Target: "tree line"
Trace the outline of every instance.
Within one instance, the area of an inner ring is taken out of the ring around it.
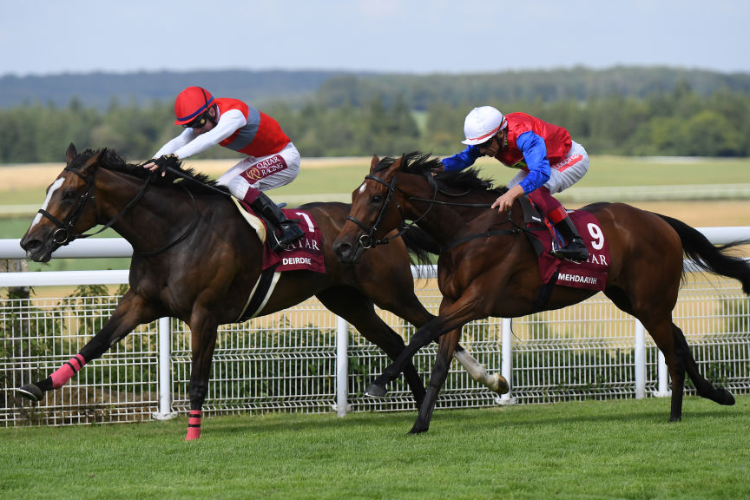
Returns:
[[[415,150],[444,155],[460,151],[464,116],[476,105],[493,105],[505,113],[521,111],[567,128],[575,140],[583,145],[590,154],[735,157],[750,157],[750,91],[725,86],[706,92],[698,92],[686,81],[678,82],[668,90],[659,89],[643,95],[627,95],[617,92],[586,97],[571,95],[556,99],[522,94],[508,98],[492,97],[467,97],[420,99],[418,107],[403,90],[389,92],[386,88],[365,86],[368,92],[362,92],[362,81],[342,76],[324,84],[301,104],[277,101],[257,107],[277,119],[304,157],[321,157],[373,155],[396,155]],[[0,164],[60,162],[69,143],[74,142],[79,149],[110,147],[133,163],[151,157],[164,143],[181,132],[181,128],[173,124],[172,101],[122,105],[114,98],[105,109],[86,106],[79,98],[73,98],[67,106],[33,103],[0,110]],[[236,153],[220,148],[214,148],[202,154],[203,159],[237,157]]]

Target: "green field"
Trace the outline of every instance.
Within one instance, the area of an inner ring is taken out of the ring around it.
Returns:
[[[542,499],[546,498],[701,499],[750,499],[750,397],[743,396],[734,407],[722,407],[695,397],[686,397],[683,422],[668,424],[669,399],[584,402],[486,409],[436,411],[429,433],[407,437],[415,413],[382,414],[360,413],[347,416],[283,414],[205,418],[201,440],[187,443],[182,441],[188,423],[185,416],[169,422],[81,427],[0,429],[0,496],[10,499],[193,498],[332,499]]]
[[[591,168],[583,181],[564,193],[575,193],[576,189],[603,188],[615,186],[660,186],[717,184],[728,185],[750,185],[750,159],[658,158],[637,158],[597,156],[591,158]],[[292,206],[314,201],[350,201],[352,191],[362,183],[369,170],[370,158],[353,158],[329,163],[317,160],[306,169],[304,159],[299,177],[291,184],[268,193],[276,202],[285,202]],[[46,187],[59,172],[54,165],[46,174],[40,175],[35,188],[6,189],[2,187],[12,184],[4,181],[3,176],[23,176],[23,167],[0,168],[0,233],[0,238],[21,238],[44,199]],[[31,264],[31,270],[122,269],[129,266],[128,259],[100,259],[87,261],[70,259],[66,260],[53,260],[49,265]],[[483,175],[493,179],[496,184],[504,185],[516,172],[504,167],[492,159],[482,158],[477,163]],[[185,166],[191,166],[200,171],[204,168],[215,177],[222,173],[213,163],[187,161]],[[5,217],[1,216],[10,206],[26,208],[23,216]],[[114,232],[108,231],[102,236],[115,237]],[[721,213],[721,207],[710,207]]]

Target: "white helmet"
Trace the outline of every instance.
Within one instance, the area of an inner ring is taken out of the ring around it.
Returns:
[[[483,143],[490,139],[500,129],[507,127],[507,122],[502,113],[495,108],[490,106],[475,107],[467,116],[464,125],[464,131],[466,138],[462,143],[468,145],[475,145]]]

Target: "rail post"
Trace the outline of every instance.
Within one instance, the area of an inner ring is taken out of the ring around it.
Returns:
[[[348,407],[348,343],[349,325],[346,320],[336,315],[336,404],[334,405],[338,416],[343,417],[347,415]]]
[[[669,389],[668,376],[668,370],[663,353],[659,350],[658,359],[658,388],[654,395],[654,396],[659,397],[666,397],[671,395],[671,390]]]
[[[171,411],[171,404],[172,400],[171,389],[172,380],[171,373],[171,318],[167,317],[163,317],[158,320],[158,347],[159,387],[159,411],[152,415],[155,420],[168,420],[177,416],[177,413]]]
[[[634,354],[635,384],[635,395],[636,399],[645,399],[646,372],[645,328],[638,319],[634,319],[635,323],[635,350]]]
[[[513,355],[512,338],[512,320],[509,318],[502,318],[501,357],[502,355],[501,366],[501,374],[507,381],[510,387],[510,391],[508,393],[501,395],[498,402],[505,405],[511,404],[515,404],[515,398],[512,397],[512,369],[513,365],[512,360]]]

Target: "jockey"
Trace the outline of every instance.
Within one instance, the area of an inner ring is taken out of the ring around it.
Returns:
[[[237,99],[225,98],[214,98],[211,93],[201,87],[191,86],[181,91],[175,102],[176,124],[185,128],[182,133],[164,145],[144,167],[154,171],[172,155],[181,160],[205,151],[218,144],[222,146],[248,155],[219,178],[217,184],[227,186],[233,196],[248,203],[271,227],[269,232],[274,235],[273,248],[277,250],[300,239],[305,233],[292,221],[287,219],[281,209],[262,192],[291,183],[297,177],[300,166],[300,154],[288,137],[273,118]]]
[[[446,170],[461,170],[473,165],[477,158],[487,155],[493,157],[508,167],[520,169],[508,185],[509,190],[491,205],[500,212],[508,211],[517,197],[526,194],[548,218],[565,240],[565,247],[554,248],[552,252],[556,257],[585,262],[589,256],[586,246],[562,205],[551,194],[563,191],[577,182],[587,173],[590,158],[584,148],[572,140],[567,130],[523,113],[511,113],[505,116],[492,106],[482,106],[472,110],[465,119],[464,128],[466,139],[462,143],[468,145],[465,151],[441,160]]]

